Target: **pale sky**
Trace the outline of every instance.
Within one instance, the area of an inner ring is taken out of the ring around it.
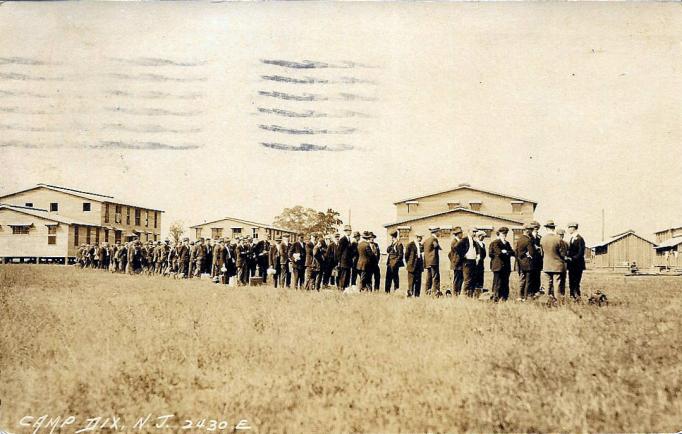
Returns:
[[[652,239],[653,230],[682,222],[682,108],[682,12],[677,3],[230,3],[2,3],[0,4],[0,192],[4,193],[42,182],[118,196],[165,210],[163,230],[174,220],[183,220],[187,226],[229,215],[269,223],[285,207],[297,205],[341,210],[344,221],[352,208],[352,226],[385,235],[381,225],[395,220],[394,201],[417,193],[443,190],[461,183],[538,200],[537,220],[554,219],[561,225],[577,219],[589,245],[601,237],[601,210],[605,208],[607,236],[631,228]],[[303,143],[345,151],[294,151],[268,148],[260,143],[299,146]],[[292,68],[262,61],[324,62],[332,68]],[[324,117],[295,117],[272,114],[271,109],[297,113],[325,113]],[[279,76],[305,83],[282,82]]]

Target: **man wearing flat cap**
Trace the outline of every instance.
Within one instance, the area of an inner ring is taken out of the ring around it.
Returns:
[[[566,267],[561,247],[561,239],[555,232],[556,226],[553,220],[548,220],[545,225],[547,232],[541,239],[541,245],[543,253],[543,271],[546,277],[548,295],[555,297],[554,291],[555,281],[558,282],[559,290],[562,296],[565,285],[565,275]]]
[[[466,295],[470,297],[474,297],[475,287],[475,280],[476,264],[479,258],[479,245],[474,241],[476,229],[472,227],[468,231],[468,236],[463,238],[456,246],[456,254],[461,258],[460,261],[462,265],[463,277],[463,289]]]
[[[427,295],[441,296],[440,285],[439,258],[439,252],[441,249],[437,236],[440,229],[439,227],[432,227],[428,229],[432,234],[424,240],[424,267],[427,272],[427,277],[425,285],[425,291]]]
[[[386,264],[385,287],[385,292],[390,294],[392,285],[395,291],[399,290],[400,283],[399,276],[399,270],[403,265],[403,261],[404,251],[402,243],[399,240],[399,232],[395,230],[390,234],[391,238],[391,243],[387,248],[387,253],[388,255]]]
[[[489,250],[489,254],[493,279],[492,289],[494,294],[493,299],[496,302],[501,300],[506,301],[509,296],[509,278],[511,271],[511,258],[514,254],[512,247],[506,239],[509,231],[508,227],[500,227],[497,231],[497,238],[490,243]]]
[[[583,272],[585,269],[585,242],[578,232],[578,223],[572,222],[568,224],[569,239],[568,243],[567,266],[568,270],[569,288],[571,297],[575,299],[579,299],[581,295],[580,286]]]

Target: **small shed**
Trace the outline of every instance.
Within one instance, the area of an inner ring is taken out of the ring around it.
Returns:
[[[624,232],[614,235],[609,239],[600,243],[591,246],[592,254],[592,264],[594,268],[628,268],[633,262],[637,264],[638,268],[651,268],[654,264],[656,254],[655,250],[656,244],[638,235],[632,229]]]

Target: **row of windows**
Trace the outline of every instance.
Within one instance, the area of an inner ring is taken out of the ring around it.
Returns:
[[[158,228],[158,222],[159,212],[155,211],[145,210],[144,215],[144,226],[149,227],[151,219],[154,228]],[[142,216],[142,210],[139,208],[134,208],[133,217],[135,226],[141,226]],[[115,205],[114,222],[121,224],[122,222],[122,205]],[[104,205],[104,222],[109,224],[110,218],[110,204],[106,203]],[[127,225],[131,225],[131,207],[126,205],[125,224]]]
[[[457,202],[447,202],[448,209],[452,210],[458,208],[468,208],[474,211],[481,211],[482,202],[478,201],[472,201],[467,203]],[[418,209],[419,201],[408,201],[404,203],[406,204],[408,213],[416,211]],[[522,213],[523,209],[523,202],[511,202],[512,212],[515,213]]]
[[[216,239],[223,237],[224,232],[224,228],[211,228],[211,238]],[[272,237],[278,237],[282,235],[282,231],[270,229],[266,229],[266,232]],[[232,234],[232,238],[234,238],[242,235],[242,228],[231,228]],[[252,228],[252,232],[251,234],[254,239],[259,239],[259,228]],[[202,228],[195,228],[195,238],[198,239],[202,237]]]

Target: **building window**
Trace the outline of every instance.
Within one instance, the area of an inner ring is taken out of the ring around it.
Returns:
[[[115,233],[115,241],[116,243],[120,243],[122,238],[122,231],[118,230],[116,230]]]
[[[441,228],[439,231],[439,237],[443,237],[446,238],[451,236],[452,229],[450,228]]]
[[[522,211],[523,202],[511,202],[512,208],[512,212],[515,213],[521,213]]]
[[[252,228],[252,235],[253,239],[258,239],[258,228]]]
[[[145,210],[145,227],[149,227],[149,210]]]
[[[95,234],[95,243],[99,245],[100,239],[100,229],[98,228],[94,228]]]
[[[91,211],[91,203],[89,202],[84,202],[82,206],[83,212],[87,212]]]
[[[158,241],[158,234],[154,234],[154,241]]]
[[[473,202],[469,202],[469,203],[471,210],[478,211],[480,211],[481,207],[481,202],[479,201],[471,201]]]
[[[24,204],[26,205],[24,206],[29,207],[33,207],[33,203],[32,202],[28,202]]]
[[[410,228],[408,227],[406,228],[398,228],[399,235],[399,239],[402,240],[406,240],[409,238]]]
[[[212,233],[212,238],[215,239],[222,237],[223,229],[224,228],[213,228],[211,229]]]
[[[29,225],[22,225],[18,226],[12,226],[12,233],[14,234],[18,234],[25,235],[29,234]]]
[[[126,218],[126,225],[130,225],[130,208],[128,205],[127,209]]]
[[[197,239],[201,238],[202,228],[195,228],[195,238]]]
[[[86,227],[86,244],[90,244],[91,242],[91,229],[90,227]]]
[[[74,230],[74,246],[79,246],[79,228],[78,224],[73,226]]]
[[[448,209],[451,210],[461,207],[461,206],[460,202],[448,202],[447,205],[448,205]]]
[[[106,203],[104,205],[104,221],[105,223],[109,223],[109,205],[110,204]]]
[[[142,211],[138,208],[135,208],[135,213],[134,211],[135,219],[135,226],[140,226],[141,212]]]
[[[154,228],[157,228],[158,226],[158,211],[154,211]]]
[[[53,212],[57,212],[58,210],[58,203],[50,203],[50,211]]]
[[[241,235],[242,231],[242,228],[232,228],[232,230],[233,238]]]
[[[57,226],[55,225],[52,225],[48,226],[48,245],[55,245],[56,243],[56,234]]]
[[[418,206],[418,201],[406,201],[407,209],[407,211],[408,215],[411,211],[413,212],[415,211],[417,206]]]
[[[109,242],[109,229],[104,229],[104,240],[105,242]]]
[[[122,218],[122,214],[121,205],[116,205],[115,208],[115,223],[121,223]]]

